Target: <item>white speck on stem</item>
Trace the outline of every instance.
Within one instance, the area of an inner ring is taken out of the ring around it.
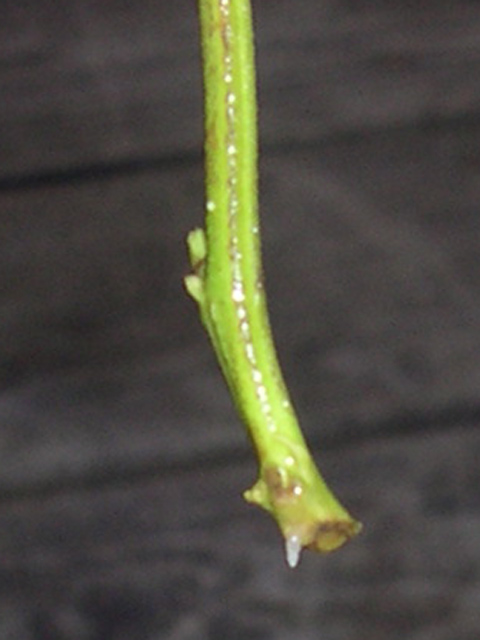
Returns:
[[[256,382],[257,384],[262,382],[263,378],[262,374],[258,369],[254,369],[252,376],[255,383]]]
[[[245,297],[244,292],[242,285],[238,283],[234,283],[234,286],[232,292],[232,297],[234,301],[239,303],[244,301]]]
[[[285,548],[287,564],[288,564],[290,568],[294,568],[298,565],[300,558],[302,548],[300,540],[297,535],[293,535],[286,538]]]

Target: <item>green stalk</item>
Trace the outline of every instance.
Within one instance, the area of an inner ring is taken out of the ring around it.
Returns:
[[[209,336],[236,406],[247,428],[258,457],[260,478],[244,495],[247,501],[258,505],[270,512],[277,522],[286,541],[287,559],[291,566],[296,566],[303,547],[326,553],[339,547],[360,530],[360,526],[338,502],[326,485],[315,465],[302,434],[278,364],[268,318],[262,273],[257,194],[257,136],[254,54],[250,4],[248,0],[199,0],[199,9],[204,78],[205,121],[206,230],[196,229],[189,234],[188,244],[193,273],[185,278],[186,288],[199,305],[200,316]]]

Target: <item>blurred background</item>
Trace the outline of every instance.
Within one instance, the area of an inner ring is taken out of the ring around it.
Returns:
[[[37,640],[477,640],[480,627],[480,216],[480,4],[476,1],[259,0],[254,3],[257,31],[262,162],[262,207],[267,288],[279,353],[304,429],[322,471],[345,505],[365,524],[364,534],[335,555],[320,558],[306,552],[297,571],[287,569],[279,534],[267,515],[244,503],[240,493],[255,480],[256,463],[222,381],[193,303],[184,294],[181,278],[188,270],[183,237],[203,219],[201,86],[195,1],[189,0],[73,0],[62,2],[3,0],[0,27],[0,640]]]

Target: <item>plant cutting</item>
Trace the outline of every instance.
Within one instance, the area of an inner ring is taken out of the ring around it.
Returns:
[[[186,289],[198,304],[201,320],[208,334],[234,401],[255,449],[259,466],[257,482],[243,494],[246,500],[267,510],[277,522],[285,541],[287,564],[297,566],[303,547],[319,552],[328,552],[338,548],[358,533],[361,527],[338,501],[327,486],[316,466],[302,433],[278,363],[268,316],[262,268],[260,230],[258,213],[257,112],[252,18],[249,0],[199,0],[199,12],[204,86],[205,154],[205,228],[190,231],[187,242],[193,272],[185,278]]]

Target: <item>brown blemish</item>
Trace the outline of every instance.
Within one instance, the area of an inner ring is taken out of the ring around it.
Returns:
[[[278,468],[270,468],[265,470],[264,479],[266,484],[273,497],[275,503],[282,503],[291,502],[298,499],[298,490],[301,486],[300,483],[290,480],[286,483],[281,473]]]
[[[202,258],[200,259],[195,261],[192,265],[192,269],[194,274],[201,277],[203,274],[204,269],[205,265],[205,260],[206,259]]]
[[[213,151],[218,150],[219,146],[216,131],[216,124],[214,123],[207,128],[205,132],[206,140],[205,146]]]
[[[352,520],[345,520],[343,521],[328,521],[320,523],[314,529],[311,542],[305,545],[309,549],[326,553],[339,548],[359,533],[361,529],[360,523]]]

